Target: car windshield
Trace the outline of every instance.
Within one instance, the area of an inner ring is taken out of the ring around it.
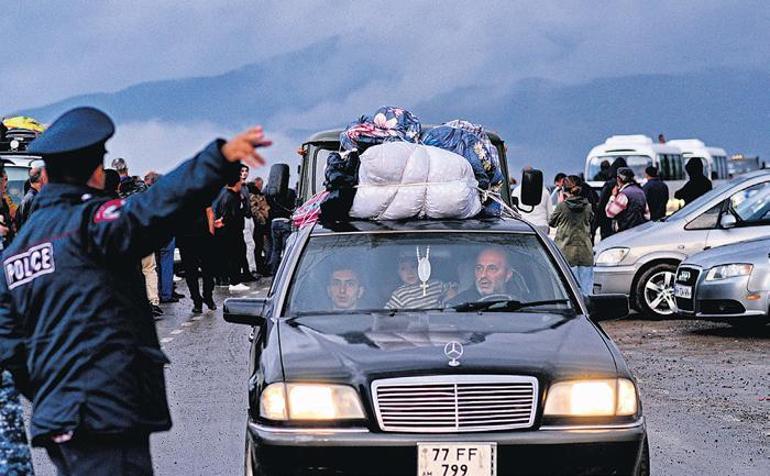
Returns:
[[[559,273],[546,250],[535,235],[515,233],[426,231],[399,233],[355,233],[312,236],[304,250],[289,290],[285,315],[323,313],[390,312],[424,309],[442,310],[447,309],[459,312],[486,311],[507,311],[570,310],[572,306]],[[488,301],[490,306],[468,307],[464,304]]]
[[[7,192],[15,204],[20,204],[24,194],[24,184],[29,175],[29,168],[21,166],[6,165],[5,170],[8,176]]]
[[[607,161],[610,165],[619,157],[624,157],[628,167],[634,170],[636,177],[644,177],[645,168],[653,164],[651,157],[640,155],[624,155],[622,156],[595,156],[590,159],[587,169],[586,177],[590,180],[599,180],[602,178],[600,174],[602,162]]]
[[[691,212],[701,207],[709,202],[716,197],[720,195],[727,190],[739,184],[745,180],[743,177],[738,177],[723,183],[719,186],[704,194],[673,213],[664,219],[664,221],[674,221],[681,220]]]

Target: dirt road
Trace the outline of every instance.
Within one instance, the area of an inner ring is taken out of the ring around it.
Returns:
[[[601,323],[603,327],[620,348],[638,379],[648,426],[651,454],[652,474],[693,475],[713,474],[718,475],[770,474],[770,325],[758,331],[736,330],[726,324],[706,322],[674,320],[652,321],[632,316],[624,320]]]

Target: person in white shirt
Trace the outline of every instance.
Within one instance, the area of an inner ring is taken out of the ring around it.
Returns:
[[[540,203],[532,207],[521,205],[521,186],[517,186],[512,192],[512,196],[518,199],[520,206],[520,213],[522,218],[530,222],[546,235],[550,232],[548,223],[553,212],[553,207],[548,190],[543,186]],[[525,167],[523,171],[531,170],[531,167]]]

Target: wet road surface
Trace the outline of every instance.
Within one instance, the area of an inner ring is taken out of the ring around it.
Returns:
[[[724,324],[673,320],[653,321],[630,317],[622,320],[603,323],[602,327],[616,342],[639,380],[650,439],[652,474],[677,475],[727,474],[769,474],[770,462],[770,326],[760,331],[737,331]],[[157,325],[163,348],[172,362],[166,370],[168,396],[174,425],[171,431],[152,436],[152,450],[156,475],[242,475],[246,412],[246,381],[249,327],[225,323],[221,317],[221,302],[231,294],[224,288],[217,288],[215,297],[220,309],[193,316],[189,299],[163,306],[166,312]],[[40,476],[54,473],[43,451],[35,450],[35,469]],[[253,291],[266,292],[267,282],[251,284]],[[180,282],[179,291],[187,292]]]

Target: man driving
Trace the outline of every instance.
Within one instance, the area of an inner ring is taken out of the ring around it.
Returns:
[[[357,308],[359,300],[364,295],[364,288],[359,278],[358,273],[348,265],[341,264],[333,268],[327,288],[327,293],[331,301],[332,306],[332,310],[353,310]]]
[[[474,302],[482,299],[487,296],[496,295],[509,295],[508,284],[514,275],[507,254],[503,248],[498,246],[491,246],[482,250],[477,257],[474,269],[475,286],[457,295],[451,302],[455,303]]]

